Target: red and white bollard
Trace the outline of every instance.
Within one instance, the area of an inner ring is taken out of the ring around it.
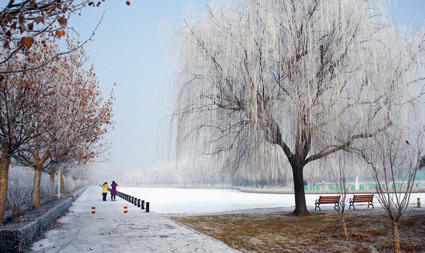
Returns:
[[[124,213],[127,213],[127,205],[124,205]]]
[[[92,209],[92,214],[95,214],[95,206],[93,204]]]

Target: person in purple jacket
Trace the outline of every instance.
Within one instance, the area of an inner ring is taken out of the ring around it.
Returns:
[[[114,181],[113,181],[111,185],[111,201],[116,201],[117,189],[116,187],[119,185]]]

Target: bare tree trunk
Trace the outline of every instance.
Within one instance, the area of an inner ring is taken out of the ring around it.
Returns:
[[[345,220],[344,215],[345,214],[341,213],[338,215],[340,216],[340,220],[343,226],[344,233],[347,241],[351,240],[349,238],[349,237],[347,228]]]
[[[295,162],[297,163],[292,164],[293,178],[294,185],[295,203],[295,209],[292,213],[293,215],[298,216],[306,216],[310,214],[308,210],[307,209],[305,196],[305,192],[303,174],[303,166],[299,163]]]
[[[33,207],[36,208],[40,206],[40,201],[41,189],[40,185],[41,183],[41,179],[42,167],[37,165],[37,166],[34,167],[34,172],[33,191]]]
[[[49,171],[50,179],[50,184],[49,199],[52,200],[54,199],[55,191],[55,174],[57,170],[55,169],[53,169]]]
[[[61,196],[64,197],[66,196],[66,190],[64,178],[63,171],[60,176],[61,185],[60,189],[61,187]]]
[[[8,149],[3,149],[2,152],[1,161],[0,182],[0,225],[3,224],[5,212],[7,198],[8,188],[8,179],[9,167],[11,159]]]
[[[400,251],[400,245],[398,229],[398,222],[393,221],[393,237],[394,251],[395,253],[399,253]]]

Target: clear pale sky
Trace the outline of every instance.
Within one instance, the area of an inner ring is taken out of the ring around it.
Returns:
[[[110,161],[101,165],[102,169],[116,173],[129,169],[144,169],[168,160],[167,136],[168,132],[168,117],[171,111],[170,93],[166,89],[174,72],[169,60],[171,44],[169,41],[170,33],[168,24],[177,24],[185,7],[193,2],[192,0],[161,0],[153,1],[137,0],[131,1],[131,5],[127,6],[124,0],[107,0],[98,8],[85,8],[80,15],[72,17],[69,25],[82,34],[79,39],[83,40],[88,37],[99,21],[105,10],[104,18],[92,42],[87,46],[87,50],[100,82],[100,87],[106,96],[113,87],[116,99],[114,107],[115,130],[111,133],[109,139],[113,142],[108,157]],[[197,3],[207,3],[210,1],[203,1]],[[114,88],[113,83],[118,83]]]
[[[167,25],[168,29],[162,29],[164,23],[177,24],[185,7],[194,0],[158,0],[154,1],[140,0],[132,0],[130,6],[126,5],[125,0],[107,0],[98,8],[85,8],[80,15],[72,17],[69,24],[81,33],[81,40],[87,38],[98,22],[105,11],[103,20],[93,39],[86,48],[99,79],[101,89],[106,96],[113,87],[116,99],[114,108],[115,120],[115,130],[109,135],[112,145],[108,156],[109,162],[101,165],[103,171],[107,174],[121,173],[129,169],[134,170],[145,169],[168,161],[168,140],[166,135],[168,131],[168,116],[171,112],[172,101],[170,99],[168,88],[172,77],[175,71],[170,62],[169,52],[172,45],[170,38],[173,26]],[[391,13],[395,21],[403,24],[417,26],[425,22],[425,0],[399,0],[391,2]],[[196,3],[208,3],[211,1],[205,0]],[[118,83],[114,88],[113,83]]]

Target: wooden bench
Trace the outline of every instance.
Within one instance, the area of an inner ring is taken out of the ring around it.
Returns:
[[[332,204],[336,205],[334,207],[335,210],[339,210],[340,209],[339,204],[340,199],[340,195],[336,196],[320,196],[319,199],[316,199],[315,204],[315,212],[318,207],[320,212],[321,211],[320,206],[322,204]]]
[[[373,206],[371,207],[374,208],[373,203],[373,194],[369,194],[371,195],[354,195],[352,199],[351,197],[349,200],[349,209],[351,209],[351,205],[352,206],[354,210],[355,208],[354,204],[356,203],[367,202],[369,209],[369,206]]]

